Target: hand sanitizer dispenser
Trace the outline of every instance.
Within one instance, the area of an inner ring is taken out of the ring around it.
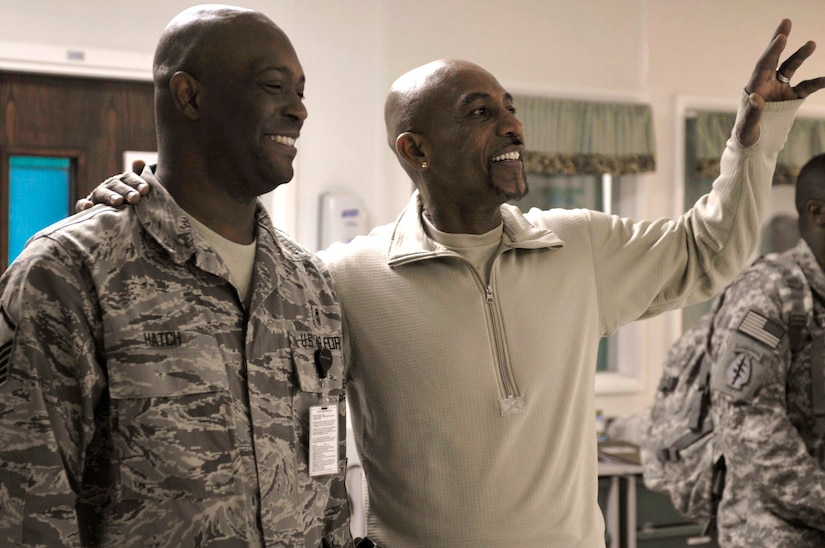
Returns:
[[[319,199],[319,249],[325,249],[335,242],[347,243],[358,235],[367,233],[367,224],[366,215],[361,200],[353,194],[342,192],[324,192]]]

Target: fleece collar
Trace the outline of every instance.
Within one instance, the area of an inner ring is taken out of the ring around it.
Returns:
[[[423,207],[420,195],[417,190],[397,220],[393,229],[388,254],[388,264],[392,267],[425,259],[448,256],[457,256],[457,254],[430,238],[425,231],[422,219]],[[553,249],[563,247],[564,243],[555,233],[550,230],[532,225],[515,205],[503,204],[501,210],[504,227],[502,237],[502,245],[503,249]]]

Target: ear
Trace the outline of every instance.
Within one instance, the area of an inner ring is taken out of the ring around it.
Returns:
[[[424,150],[425,146],[423,136],[412,132],[403,132],[396,139],[395,145],[398,156],[412,169],[418,171],[424,171],[428,169],[427,156]]]
[[[203,87],[198,80],[188,73],[181,71],[174,73],[170,81],[169,87],[173,103],[178,111],[186,117],[190,119],[195,120],[200,118],[200,108],[203,95]]]
[[[821,227],[825,226],[825,201],[817,200],[809,200],[805,205],[805,213],[810,219],[812,224]]]

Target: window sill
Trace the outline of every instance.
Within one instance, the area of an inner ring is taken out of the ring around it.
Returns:
[[[638,378],[626,374],[614,372],[597,372],[595,379],[595,392],[596,396],[603,395],[632,394],[640,393],[643,389],[642,384]]]

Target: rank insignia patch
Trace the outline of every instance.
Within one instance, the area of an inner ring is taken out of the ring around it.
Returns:
[[[4,385],[8,380],[10,375],[11,365],[10,361],[13,345],[15,332],[11,323],[7,318],[5,312],[0,307],[0,386]]]

